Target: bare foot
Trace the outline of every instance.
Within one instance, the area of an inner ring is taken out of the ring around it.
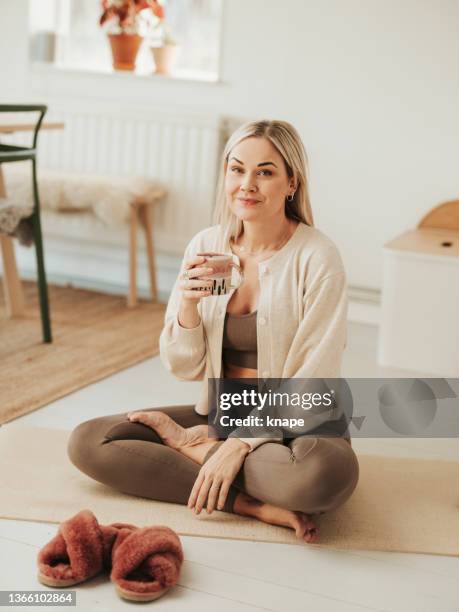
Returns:
[[[270,524],[284,526],[294,529],[297,537],[309,543],[317,542],[318,538],[318,529],[316,525],[308,514],[297,511],[292,511],[285,509],[266,503],[260,501],[243,492],[239,492],[234,502],[233,511],[237,514],[253,517]]]
[[[128,419],[132,422],[139,422],[144,424],[155,430],[167,446],[169,446],[177,450],[197,445],[208,441],[208,425],[203,424],[187,428],[183,428],[164,412],[163,411],[135,411],[128,413]]]

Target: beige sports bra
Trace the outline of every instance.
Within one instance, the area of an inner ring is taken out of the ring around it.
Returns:
[[[225,364],[257,369],[257,311],[241,315],[226,312],[224,325],[222,349],[222,359]]]

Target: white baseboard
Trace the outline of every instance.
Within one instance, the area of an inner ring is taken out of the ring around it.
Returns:
[[[118,295],[127,295],[129,284],[129,266],[127,245],[110,245],[46,236],[45,257],[47,278],[50,283],[60,285],[68,285]],[[181,261],[179,257],[158,252],[156,256],[158,301],[166,303],[178,272]],[[35,248],[16,246],[17,263],[21,277],[27,279],[36,279]],[[139,244],[137,259],[137,289],[139,297],[150,298],[150,287],[146,254],[143,246]]]
[[[381,297],[381,292],[375,289],[350,285],[348,289],[349,306],[348,311],[348,320],[354,322],[378,326],[380,325]]]
[[[349,297],[348,321],[352,322],[378,326],[380,325],[380,305],[378,304],[358,302],[359,301],[353,301],[351,297]]]
[[[59,285],[67,285],[119,295],[127,295],[129,282],[128,251],[127,244],[106,244],[72,238],[65,238],[47,235],[45,256],[48,282]],[[378,290],[349,286],[348,321],[378,326],[380,321],[380,296]],[[158,252],[156,256],[157,272],[158,300],[166,304],[180,266],[181,258],[173,255]],[[16,253],[18,266],[22,279],[36,279],[35,249],[20,246],[16,243]],[[148,298],[150,295],[147,261],[143,245],[140,241],[138,252],[138,296]]]

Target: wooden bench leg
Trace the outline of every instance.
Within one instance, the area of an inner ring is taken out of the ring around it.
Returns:
[[[150,281],[152,300],[157,302],[157,292],[156,271],[155,256],[153,238],[152,208],[148,205],[142,205],[139,210],[143,227],[145,233],[145,237],[147,250],[147,257]]]
[[[9,317],[18,317],[25,315],[25,307],[22,286],[18,274],[15,257],[13,240],[10,236],[4,235],[0,235],[0,242],[2,255],[3,271],[3,278],[7,315]]]
[[[130,220],[129,254],[129,290],[127,303],[128,307],[135,307],[137,303],[137,233],[138,209],[137,205],[133,204],[131,205]]]
[[[7,314],[8,317],[21,316],[25,314],[25,308],[23,290],[19,277],[16,264],[13,241],[11,237],[6,235],[0,235],[0,245],[2,254],[3,270],[3,280]],[[0,197],[6,197],[6,190],[4,182],[2,169],[0,163]]]

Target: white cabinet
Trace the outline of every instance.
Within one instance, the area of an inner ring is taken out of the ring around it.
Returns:
[[[378,362],[382,365],[418,371],[436,376],[459,377],[459,231],[425,227],[406,232],[383,246],[383,274],[381,320],[378,348]]]

